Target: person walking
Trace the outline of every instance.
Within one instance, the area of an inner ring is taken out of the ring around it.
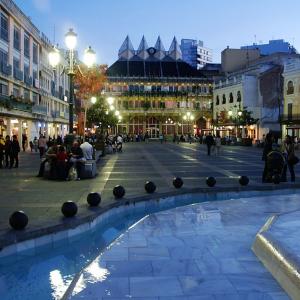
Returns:
[[[218,133],[215,139],[216,155],[220,155],[221,143],[221,139],[219,134]]]
[[[41,135],[40,136],[38,140],[38,146],[40,154],[40,158],[42,158],[45,152],[46,146],[47,141],[46,140],[45,136]]]
[[[210,131],[209,133],[206,137],[205,141],[207,146],[207,155],[210,156],[211,152],[211,147],[213,146],[214,142],[213,136],[212,135]]]
[[[295,176],[294,165],[298,162],[296,161],[295,163],[295,157],[297,161],[297,157],[295,155],[295,149],[294,142],[291,136],[287,135],[284,144],[284,146],[287,159],[287,166],[290,172],[291,178],[291,182],[295,182]]]
[[[7,135],[5,141],[5,147],[4,151],[5,157],[5,168],[8,168],[10,164],[11,158],[11,147],[12,143],[10,139],[10,137],[11,136]]]
[[[3,166],[4,155],[5,147],[5,142],[2,135],[0,135],[0,168],[4,167]]]
[[[16,168],[18,168],[19,164],[19,158],[18,156],[20,151],[20,147],[19,142],[17,138],[17,135],[13,135],[13,139],[11,145],[11,155],[10,168],[12,168],[14,164],[15,169]]]
[[[33,144],[33,148],[36,153],[38,149],[38,141],[37,137],[34,137]]]
[[[262,177],[262,181],[263,183],[267,182],[267,158],[268,154],[272,151],[273,141],[274,139],[272,134],[270,133],[268,133],[265,138],[262,159],[265,163],[263,172]]]
[[[24,132],[22,135],[22,147],[24,153],[26,151],[27,137],[27,136]]]

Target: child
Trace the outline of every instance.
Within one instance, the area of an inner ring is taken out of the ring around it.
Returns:
[[[34,146],[32,141],[31,140],[29,144],[30,146],[31,152],[33,152],[33,146]]]
[[[59,146],[57,156],[57,173],[58,179],[66,179],[67,177],[67,162],[68,156],[65,150],[64,146]]]

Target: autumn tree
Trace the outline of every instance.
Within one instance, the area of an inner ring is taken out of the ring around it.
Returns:
[[[76,97],[81,100],[82,105],[79,109],[84,111],[84,123],[83,132],[85,132],[87,116],[87,111],[91,105],[90,101],[91,97],[100,97],[106,81],[107,79],[105,74],[107,67],[106,65],[97,65],[92,68],[88,68],[84,65],[80,65],[76,72],[74,81],[76,89]]]

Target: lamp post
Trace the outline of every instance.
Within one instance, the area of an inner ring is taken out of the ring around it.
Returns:
[[[238,127],[237,124],[237,120],[242,116],[242,112],[239,108],[237,111],[236,109],[236,113],[234,118],[235,122],[234,120],[235,125],[236,135],[237,138],[237,131]],[[231,119],[233,115],[233,111],[231,110],[228,111],[228,115]],[[234,106],[235,108],[237,107],[235,106]]]
[[[194,116],[190,113],[192,112],[187,112],[186,115],[183,116],[183,119],[186,120],[187,120],[188,124],[188,133],[190,133],[190,121],[193,121],[194,120]]]
[[[75,68],[77,64],[74,53],[77,43],[77,34],[72,30],[74,29],[70,29],[65,35],[65,43],[68,49],[67,60],[67,65],[63,68],[67,69],[67,73],[69,77],[69,134],[73,134],[74,112],[73,113],[74,105],[74,84]],[[90,46],[84,51],[84,62],[88,67],[92,67],[94,65],[96,57],[95,58],[95,53]],[[55,68],[59,64],[60,60],[60,53],[58,49],[53,46],[53,50],[49,54],[49,62],[51,66]]]

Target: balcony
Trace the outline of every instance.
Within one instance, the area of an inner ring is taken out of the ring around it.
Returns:
[[[34,105],[32,108],[32,113],[43,115],[47,115],[47,108],[46,106],[38,105]]]
[[[13,109],[27,112],[31,112],[32,110],[32,103],[28,101],[26,102],[22,99],[18,97],[18,98],[11,96],[0,95],[0,105],[6,108],[6,109],[11,110]]]
[[[130,107],[126,108],[120,108],[121,114],[124,112],[125,113],[127,112],[131,114],[131,113],[138,114],[146,114],[144,113],[153,114],[163,114],[161,113],[170,114],[176,114],[176,115],[180,114],[184,114],[188,111],[196,114],[201,113],[211,113],[213,112],[209,109],[202,107],[204,108],[192,108],[184,107],[176,108],[178,107],[168,108],[160,108],[156,107],[152,108],[152,107],[147,108],[141,107]]]
[[[2,73],[7,76],[11,76],[12,74],[12,66],[10,65],[5,64],[1,64],[1,73]]]
[[[53,111],[51,114],[53,118],[58,118],[69,119],[69,113],[62,111]]]
[[[282,114],[280,117],[280,122],[283,124],[300,124],[300,114]]]
[[[31,86],[32,86],[33,82],[32,77],[26,74],[24,74],[24,81],[26,85]]]
[[[23,81],[23,73],[20,69],[14,68],[13,71],[14,78],[18,80]]]

